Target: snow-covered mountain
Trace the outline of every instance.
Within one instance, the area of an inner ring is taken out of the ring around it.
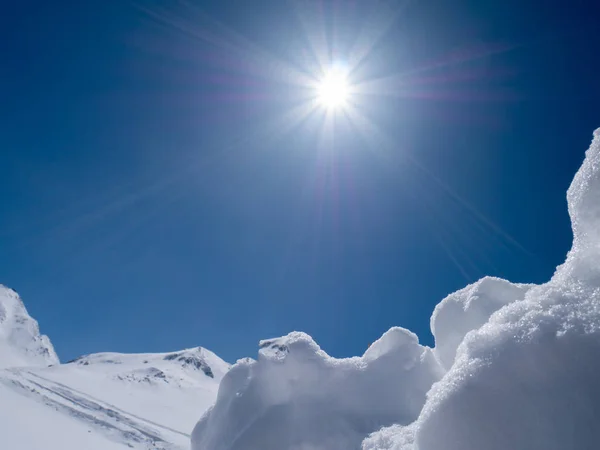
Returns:
[[[0,291],[0,425],[1,447],[18,450],[61,449],[109,450],[126,448],[175,450],[189,448],[189,436],[197,419],[214,403],[220,381],[229,368],[228,364],[213,353],[201,347],[171,353],[139,354],[102,353],[83,356],[65,364],[60,364],[49,339],[40,335],[37,322],[30,316],[16,292],[3,287]]]
[[[30,317],[22,301],[16,292],[0,284],[0,368],[23,366],[45,366],[58,364],[59,360],[51,343],[47,336],[41,335],[39,329],[37,321]]]

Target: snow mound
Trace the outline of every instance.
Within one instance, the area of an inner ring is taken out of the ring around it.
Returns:
[[[527,292],[534,285],[514,284],[502,279],[490,277],[485,277],[477,282],[449,295],[436,306],[431,319],[431,329],[435,339],[435,353],[446,370],[452,366],[458,347],[468,332],[479,328],[486,323],[492,314],[504,306],[518,300],[522,300]]]
[[[523,300],[510,303],[497,311],[478,329],[466,335],[457,352],[454,364],[440,382],[434,385],[418,420],[407,430],[382,430],[363,442],[363,450],[498,450],[502,449],[533,450],[596,449],[600,440],[600,386],[596,378],[600,370],[600,198],[600,130],[598,130],[581,168],[576,175],[567,195],[574,236],[573,246],[565,261],[547,284],[529,289]]]
[[[445,298],[434,310],[430,324],[437,345],[434,350],[420,346],[414,333],[395,327],[369,348],[362,357],[339,360],[326,355],[308,335],[298,333],[262,342],[257,361],[240,360],[222,380],[216,404],[200,419],[192,435],[192,450],[473,450],[596,450],[600,441],[600,383],[596,380],[600,369],[600,193],[600,128],[567,194],[574,238],[572,249],[549,282],[540,286],[517,284],[494,278],[485,278]]]
[[[400,328],[393,328],[369,348],[363,357],[336,359],[329,356],[306,334],[295,332],[283,338],[261,341],[258,361],[246,359],[235,364],[222,381],[215,406],[200,420],[191,436],[194,450],[270,450],[293,449],[332,450],[358,448],[363,438],[369,433],[395,423],[408,424],[416,418],[425,401],[425,394],[442,373],[431,350],[419,345],[416,335]]]
[[[40,334],[38,323],[28,313],[21,299],[15,291],[0,285],[0,369],[21,366],[46,366],[60,363],[58,357],[48,337]]]

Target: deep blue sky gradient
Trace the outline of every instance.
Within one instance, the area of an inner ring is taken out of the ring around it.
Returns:
[[[304,29],[294,2],[281,0],[177,2],[107,0],[103,2],[16,2],[4,6],[0,21],[0,282],[17,289],[64,361],[94,351],[153,352],[203,345],[229,360],[256,354],[256,341],[296,330],[308,331],[332,356],[360,354],[390,326],[399,325],[415,331],[424,343],[432,344],[428,321],[434,305],[449,293],[488,273],[521,282],[544,282],[563,259],[572,240],[564,195],[600,120],[600,12],[594,2],[509,0],[503,2],[426,0],[409,2],[379,1],[295,2],[311,19]],[[286,66],[308,73],[315,70],[309,42],[328,42],[334,61],[349,61],[358,31],[388,28],[353,75],[356,81],[385,77],[378,95],[361,96],[359,108],[380,131],[361,135],[357,127],[341,119],[335,125],[335,141],[320,140],[324,118],[319,110],[300,124],[284,118],[309,92],[293,83]]]

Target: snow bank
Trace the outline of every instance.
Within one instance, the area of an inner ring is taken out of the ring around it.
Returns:
[[[345,450],[359,447],[362,440],[367,434],[387,425],[398,423],[408,424],[416,418],[425,401],[425,394],[442,373],[430,349],[419,345],[416,335],[400,328],[393,328],[371,346],[361,358],[337,359],[327,356],[307,334],[294,333],[282,338],[261,342],[258,360],[243,360],[234,365],[221,384],[216,404],[199,422],[192,435],[193,448],[197,450],[280,450],[284,449]]]
[[[600,441],[600,384],[597,380],[600,372],[600,222],[600,130],[598,130],[581,168],[576,175],[567,195],[574,236],[573,246],[565,261],[547,284],[529,289],[522,301],[511,302],[493,314],[485,324],[465,336],[457,351],[454,363],[443,379],[432,388],[419,419],[407,430],[384,429],[363,442],[363,450],[494,450],[498,449],[531,450],[597,449]]]
[[[435,352],[440,361],[447,370],[452,366],[458,347],[468,332],[479,328],[486,323],[492,314],[504,306],[518,300],[522,300],[527,292],[534,285],[514,284],[502,279],[490,277],[485,277],[479,281],[449,295],[436,306],[431,319],[431,329],[435,339]]]
[[[600,129],[574,179],[567,195],[574,236],[572,250],[549,282],[541,286],[519,285],[488,277],[447,297],[436,308],[430,321],[436,344],[435,350],[420,346],[414,333],[394,327],[368,349],[363,357],[341,360],[329,357],[306,335],[299,333],[261,343],[258,361],[246,360],[237,363],[222,381],[215,407],[204,414],[192,435],[192,450],[357,450],[537,450],[596,449],[600,440],[600,384],[597,380],[600,369],[600,189]]]
[[[0,369],[19,366],[46,366],[60,363],[58,357],[48,337],[40,334],[38,323],[28,313],[21,299],[15,291],[0,285]]]

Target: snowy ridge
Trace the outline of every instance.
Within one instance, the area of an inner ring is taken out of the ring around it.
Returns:
[[[48,337],[40,334],[38,323],[28,313],[22,301],[16,292],[0,284],[0,368],[23,366],[47,366],[60,363],[58,357]]]
[[[340,360],[327,356],[309,336],[299,333],[261,342],[258,360],[240,360],[222,380],[216,404],[200,419],[192,435],[192,450],[570,450],[596,450],[600,441],[600,386],[597,380],[600,369],[600,183],[600,128],[567,194],[574,235],[572,250],[549,282],[540,286],[515,284],[496,278],[485,278],[447,297],[436,308],[430,321],[436,344],[433,350],[419,345],[415,334],[397,327],[389,331],[360,357]]]
[[[101,372],[110,375],[113,379],[132,382],[157,383],[171,383],[180,386],[194,386],[199,378],[207,377],[214,380],[220,380],[229,369],[229,365],[207,349],[198,346],[197,348],[183,350],[179,352],[165,353],[136,354],[104,353],[85,355],[68,362],[67,366],[76,366],[80,369],[102,367]]]

